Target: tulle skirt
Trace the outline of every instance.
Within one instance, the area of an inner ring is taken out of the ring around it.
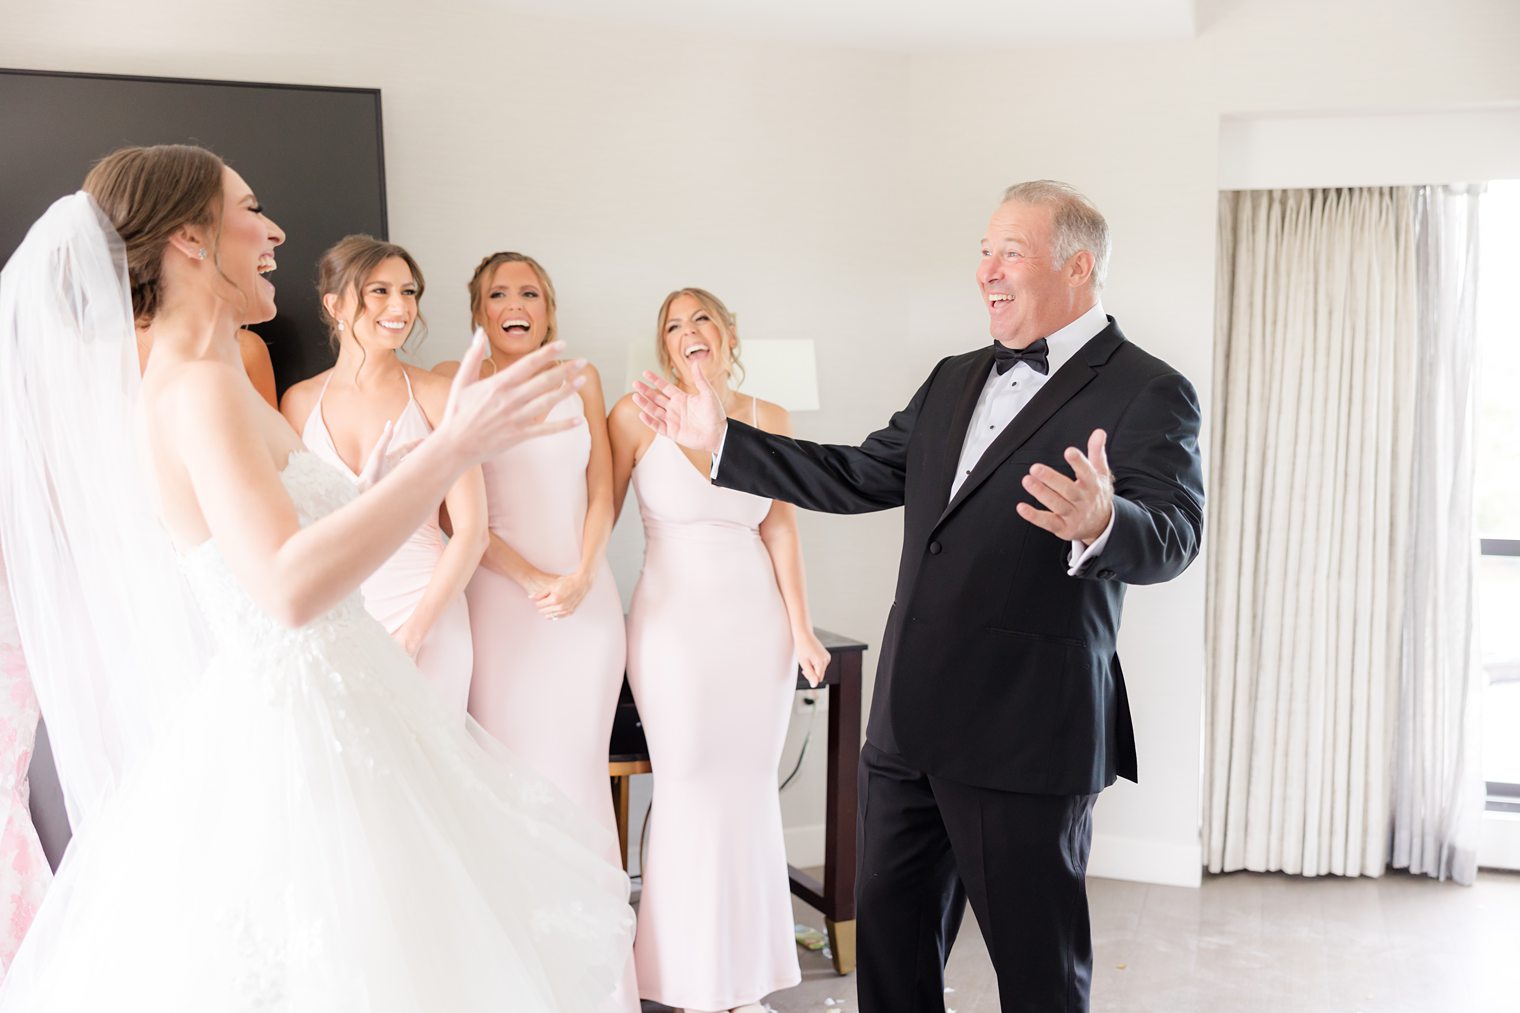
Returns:
[[[467,730],[428,692],[417,670],[375,621],[352,607],[272,646],[222,654],[150,753],[76,839],[0,994],[0,1011],[273,1011],[296,1013],[591,1010],[609,993],[628,956],[633,928],[626,875],[602,857],[612,851],[601,828],[476,729]]]

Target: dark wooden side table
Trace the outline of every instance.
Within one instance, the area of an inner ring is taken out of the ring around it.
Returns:
[[[856,962],[855,901],[857,790],[862,711],[862,663],[865,643],[815,627],[815,633],[831,654],[821,687],[827,687],[828,707],[824,874],[822,882],[789,865],[791,892],[824,915],[835,970],[841,975],[853,972]],[[651,771],[649,756],[631,693],[625,679],[610,746],[609,765],[617,826],[626,869],[628,838],[628,776]],[[799,671],[797,688],[800,692],[811,688]]]
[[[831,654],[822,685],[828,688],[828,711],[824,878],[822,883],[795,867],[789,866],[791,893],[824,914],[835,970],[842,975],[852,972],[856,964],[855,885],[857,849],[858,774],[862,711],[862,660],[867,644],[817,627],[814,631]],[[799,673],[798,690],[810,688],[806,680]]]

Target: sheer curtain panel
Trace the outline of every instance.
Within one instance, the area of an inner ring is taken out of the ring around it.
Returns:
[[[1208,669],[1204,834],[1209,871],[1279,871],[1303,875],[1380,875],[1388,865],[1471,883],[1482,791],[1475,770],[1474,714],[1478,687],[1472,636],[1474,335],[1477,187],[1386,187],[1233,192],[1221,194],[1216,323],[1216,408],[1212,468],[1213,537],[1208,577]]]
[[[1207,744],[1205,839],[1207,867],[1215,872],[1243,869],[1301,874],[1380,875],[1388,860],[1391,753],[1409,536],[1417,355],[1415,191],[1411,188],[1233,192],[1221,196],[1215,426],[1212,468],[1213,537],[1209,570]]]

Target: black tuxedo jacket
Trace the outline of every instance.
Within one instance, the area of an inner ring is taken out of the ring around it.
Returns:
[[[941,361],[904,409],[857,447],[822,445],[776,436],[730,420],[716,484],[827,512],[849,514],[905,506],[905,526],[896,596],[886,622],[867,737],[927,773],[981,787],[1041,794],[1095,794],[1119,776],[1137,780],[1135,746],[1124,681],[1115,647],[1125,585],[1163,582],[1183,572],[1199,551],[1204,496],[1197,439],[1201,417],[1194,388],[1178,371],[1129,342],[1110,316],[1108,326],[1056,371],[985,452],[952,500],[949,494],[965,434],[993,361],[991,346]],[[1014,504],[1033,501],[1020,482],[1037,461],[1071,473],[1062,456],[1068,446],[1084,450],[1094,427],[1108,432],[1108,457],[1115,481],[1114,526],[1105,549],[1078,578],[1067,575],[1069,543],[1018,517]]]

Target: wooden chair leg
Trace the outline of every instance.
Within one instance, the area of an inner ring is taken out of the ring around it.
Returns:
[[[856,921],[852,919],[838,922],[826,918],[825,923],[833,956],[832,961],[836,972],[841,975],[848,975],[856,968]]]
[[[620,855],[624,871],[628,870],[628,851],[630,791],[630,776],[611,776],[611,788],[613,796],[614,814],[620,849]]]

